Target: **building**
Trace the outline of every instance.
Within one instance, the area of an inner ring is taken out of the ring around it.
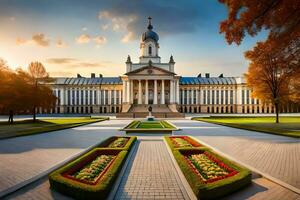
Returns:
[[[259,100],[251,97],[251,91],[246,85],[242,77],[223,77],[223,75],[216,77],[211,77],[208,72],[202,77],[200,73],[197,77],[181,77],[175,73],[175,61],[171,55],[168,63],[162,63],[159,54],[159,36],[154,30],[149,17],[149,23],[146,31],[142,35],[140,47],[140,55],[138,63],[132,63],[130,56],[127,57],[126,66],[126,73],[119,77],[103,77],[101,74],[98,78],[92,73],[90,78],[82,77],[79,75],[75,78],[56,78],[51,85],[58,100],[57,105],[52,112],[57,113],[118,113],[117,117],[146,117],[149,104],[153,107],[153,112],[155,117],[182,117],[184,113],[274,113],[274,107]],[[294,105],[282,108],[282,112],[299,112],[299,106]]]

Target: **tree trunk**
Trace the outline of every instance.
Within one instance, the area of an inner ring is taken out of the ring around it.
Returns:
[[[275,107],[276,117],[276,123],[279,123],[279,104],[277,103],[275,103]]]
[[[33,121],[36,122],[36,107],[34,105],[33,112]]]
[[[13,111],[11,109],[9,112],[9,117],[8,122],[11,124],[13,124]]]

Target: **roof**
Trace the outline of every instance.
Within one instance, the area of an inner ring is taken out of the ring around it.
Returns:
[[[81,77],[83,78],[56,78],[54,84],[61,85],[113,85],[118,85],[122,84],[122,81],[120,77],[101,77],[103,78],[98,77],[94,78],[87,78]],[[237,84],[236,78],[234,77],[212,77],[208,78],[204,77],[180,77],[180,81],[179,84],[182,85],[228,85]]]
[[[181,77],[180,80],[180,84],[183,85],[203,85],[208,84],[223,85],[227,85],[236,84],[236,79],[233,77],[212,77],[208,78],[204,77]]]
[[[79,78],[56,78],[54,84],[63,85],[100,85],[115,85],[122,84],[122,81],[120,77],[105,77],[99,78],[101,77],[92,78],[88,78],[83,77]]]

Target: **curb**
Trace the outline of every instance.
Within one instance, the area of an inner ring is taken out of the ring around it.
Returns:
[[[200,143],[204,144],[206,146],[221,155],[228,158],[229,159],[240,164],[245,167],[258,174],[272,182],[273,182],[279,185],[300,195],[300,189],[297,188],[276,178],[255,168],[241,161],[236,159],[229,155],[219,150],[204,142],[199,140],[200,139],[193,137],[195,136],[189,136]]]
[[[175,168],[178,176],[189,198],[189,199],[193,200],[197,200],[197,198],[194,193],[192,189],[186,179],[174,157],[172,152],[171,151],[171,150],[164,137],[163,140],[167,148],[167,150],[170,156],[173,163],[173,165]]]
[[[48,174],[57,169],[61,167],[67,163],[86,153],[94,148],[100,144],[101,144],[102,141],[98,143],[93,145],[74,155],[73,155],[61,162],[59,162],[50,168],[33,177],[19,183],[1,192],[0,193],[0,199],[13,193],[14,192],[23,188],[30,184],[31,184],[47,176],[48,176]]]
[[[135,152],[136,154],[137,150],[137,146],[139,142],[138,139],[137,139],[134,145],[130,151],[128,157],[127,157],[125,162],[120,172],[116,181],[115,182],[113,187],[110,192],[108,198],[107,196],[107,200],[113,200],[117,194],[117,192],[119,188],[124,175],[126,170],[127,170],[129,163]]]

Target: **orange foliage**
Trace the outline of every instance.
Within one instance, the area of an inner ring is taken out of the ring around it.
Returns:
[[[51,89],[47,85],[41,84],[36,84],[36,77],[33,73],[29,73],[21,69],[18,69],[14,71],[8,68],[3,60],[0,59],[0,113],[4,113],[7,114],[11,112],[14,113],[22,113],[30,111],[36,107],[47,108],[52,108],[56,102],[56,98],[53,94]],[[44,70],[45,74],[48,76],[45,69]],[[40,72],[37,74],[41,74]],[[38,77],[41,78],[41,76]]]

